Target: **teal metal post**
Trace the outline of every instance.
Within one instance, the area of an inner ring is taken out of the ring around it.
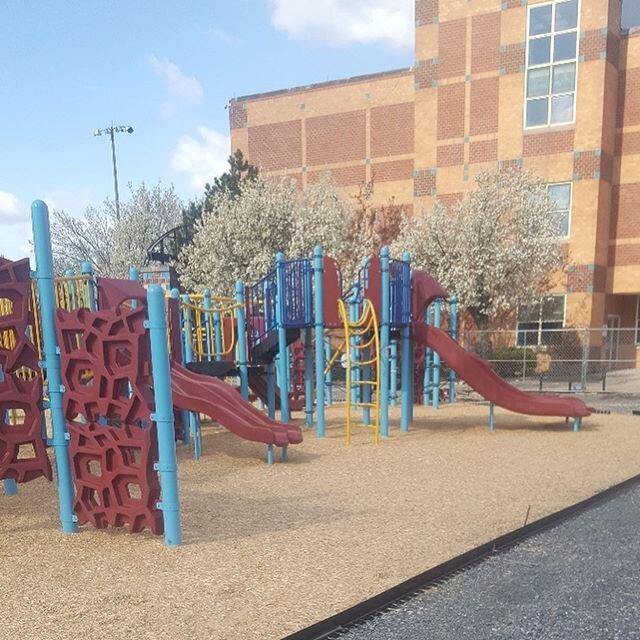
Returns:
[[[217,361],[221,361],[223,358],[222,353],[223,349],[222,338],[222,321],[221,316],[219,311],[214,311],[213,314],[214,336],[214,346],[216,354],[215,359]]]
[[[492,433],[495,429],[495,407],[493,402],[490,402],[490,407],[489,424],[490,430]]]
[[[381,263],[381,313],[380,336],[380,355],[381,361],[380,365],[381,377],[379,388],[380,388],[380,430],[382,437],[389,437],[389,357],[390,335],[390,285],[389,262],[389,248],[386,246],[381,249],[380,255]]]
[[[333,390],[332,371],[330,368],[326,373],[325,378],[326,400],[326,405],[331,406],[333,403]],[[325,362],[329,363],[331,359],[331,340],[330,336],[326,336],[324,342],[325,358]]]
[[[200,459],[202,450],[201,436],[199,418],[197,414],[192,411],[188,412],[189,422],[189,428],[183,430],[183,444],[188,445],[190,440],[190,435],[193,440],[193,455],[196,460]],[[184,360],[185,364],[193,362],[194,357],[192,339],[192,331],[191,310],[187,307],[184,312]],[[191,305],[191,299],[186,293],[182,297],[183,302],[187,305]]]
[[[182,347],[181,352],[181,362],[184,366],[185,362],[185,330],[184,319],[182,316],[182,311],[179,304],[179,311],[181,338],[181,343]],[[185,431],[186,435],[187,445],[189,442],[189,412],[185,410],[181,411],[183,430],[183,435],[182,440],[185,445]],[[170,292],[171,298],[176,300],[180,300],[180,294],[178,288],[172,288]]]
[[[423,405],[428,406],[431,401],[432,377],[432,350],[429,348],[425,348],[424,353],[424,360],[425,364],[423,378]],[[428,325],[431,324],[431,305],[425,311],[424,323]]]
[[[361,385],[357,384],[361,377],[362,373],[358,364],[361,359],[359,356],[358,341],[357,337],[352,337],[348,345],[344,345],[351,350],[351,369],[350,373],[352,386],[351,387],[351,404],[356,405],[361,400]],[[359,317],[358,296],[359,284],[354,281],[353,292],[349,302],[349,321],[353,323],[357,322]]]
[[[240,388],[242,397],[248,401],[248,376],[247,353],[247,339],[244,292],[244,285],[242,281],[238,280],[235,287],[235,296],[236,302],[239,306],[236,311],[237,327],[237,356],[240,380]]]
[[[284,254],[280,252],[276,255],[276,273],[277,281],[276,312],[278,335],[278,351],[279,357],[277,358],[278,376],[278,382],[280,394],[281,416],[281,422],[286,423],[290,422],[289,399],[289,362],[287,348],[286,323],[286,298],[285,261]]]
[[[390,406],[397,406],[398,402],[398,348],[397,340],[392,340],[390,344]]]
[[[313,253],[314,304],[314,326],[315,348],[315,378],[316,385],[317,437],[325,437],[325,420],[324,375],[325,362],[324,357],[324,324],[323,301],[323,256],[321,246],[315,246]]]
[[[212,321],[211,314],[212,304],[211,291],[209,288],[205,288],[203,292],[204,327],[205,329],[205,346],[207,354],[206,358],[208,362],[212,360],[211,353],[212,353],[211,330],[211,325]],[[216,352],[220,351],[216,347]],[[213,331],[217,331],[215,327]]]
[[[440,375],[441,362],[439,353],[434,350],[433,353],[433,369],[432,373],[433,377],[432,398],[432,407],[435,409],[439,409]],[[433,302],[434,308],[434,327],[440,328],[441,324],[441,310],[442,300],[438,299]]]
[[[3,479],[3,491],[5,496],[13,496],[18,494],[18,487],[17,483],[15,479]]]
[[[270,418],[275,419],[276,407],[276,375],[274,362],[272,361],[265,365],[267,382],[267,410]]]
[[[82,262],[81,269],[81,274],[88,276],[88,280],[86,284],[87,290],[86,288],[87,301],[89,305],[89,310],[93,311],[97,310],[96,296],[93,278],[93,270],[91,262],[87,260]]]
[[[130,266],[129,270],[128,279],[131,281],[139,282],[139,271],[136,267]],[[137,300],[131,300],[131,304],[132,308],[137,308]]]
[[[148,316],[147,326],[150,334],[151,353],[155,410],[151,417],[156,424],[158,447],[158,461],[153,467],[159,474],[161,489],[161,501],[156,506],[162,511],[164,527],[164,540],[167,545],[179,545],[181,541],[181,531],[176,448],[168,347],[167,342],[167,329],[164,294],[163,289],[158,285],[151,285],[147,292]]]
[[[449,335],[453,340],[457,340],[458,336],[458,301],[456,296],[452,296],[450,300],[449,315]],[[449,366],[449,402],[451,403],[455,402],[455,389],[456,375],[454,370]]]
[[[48,207],[42,200],[37,200],[32,203],[31,209],[36,267],[35,277],[37,284],[40,309],[43,352],[44,358],[43,365],[46,370],[53,434],[52,443],[55,454],[55,460],[59,500],[59,513],[63,531],[69,533],[78,532],[77,517],[73,512],[74,491],[68,447],[68,437],[63,410],[63,398],[64,388],[61,382],[61,374],[60,351],[55,330],[55,301],[54,278]]]
[[[307,326],[304,330],[305,382],[305,423],[308,428],[313,427],[313,360],[312,337],[312,328]]]
[[[412,421],[413,403],[413,354],[411,344],[411,336],[410,317],[407,322],[401,326],[401,428],[401,432],[407,432]],[[410,257],[408,252],[404,252],[401,259],[410,266]],[[410,292],[410,270],[409,273],[409,281],[407,289]]]

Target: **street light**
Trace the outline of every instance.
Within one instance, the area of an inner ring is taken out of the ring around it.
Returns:
[[[120,213],[119,198],[117,174],[116,159],[115,140],[114,133],[133,133],[133,127],[121,125],[116,126],[110,125],[112,126],[102,129],[96,129],[94,132],[94,136],[109,135],[111,140],[114,186],[116,210],[116,218],[120,220]]]

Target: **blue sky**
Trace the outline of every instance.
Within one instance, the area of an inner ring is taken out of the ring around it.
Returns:
[[[222,172],[229,150],[227,101],[234,96],[411,65],[412,61],[412,0],[320,0],[311,6],[304,0],[190,0],[186,2],[158,2],[153,0],[74,2],[66,0],[25,0],[1,3],[0,18],[0,253],[13,259],[28,254],[30,201],[41,197],[52,206],[79,215],[87,205],[99,205],[106,196],[113,197],[109,138],[92,136],[93,131],[111,123],[131,125],[135,133],[116,135],[120,196],[126,197],[128,183],[174,183],[180,196],[186,199],[200,193],[202,181]]]
[[[29,203],[41,197],[51,205],[79,216],[87,205],[98,205],[113,192],[109,139],[93,137],[92,132],[111,123],[131,125],[136,132],[117,136],[119,181],[122,199],[127,195],[127,183],[173,183],[184,200],[201,192],[201,184],[224,170],[229,149],[226,103],[235,96],[408,66],[413,62],[413,0],[191,0],[187,2],[147,0],[74,1],[64,0],[5,0],[0,6],[0,254],[12,258],[27,256],[30,234]],[[625,0],[626,21],[640,24],[640,0]]]

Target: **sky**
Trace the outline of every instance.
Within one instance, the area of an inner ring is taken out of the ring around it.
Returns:
[[[204,182],[225,171],[229,150],[228,100],[237,96],[409,66],[413,63],[413,0],[162,0],[109,0],[86,2],[63,0],[0,0],[0,254],[13,259],[28,256],[30,236],[29,205],[37,198],[77,216],[88,206],[98,206],[114,193],[109,137],[94,137],[93,131],[113,124],[132,126],[135,132],[116,134],[118,174],[121,200],[127,199],[128,184],[174,184],[179,195],[186,200],[202,193]],[[640,24],[640,0],[625,0],[625,24]]]

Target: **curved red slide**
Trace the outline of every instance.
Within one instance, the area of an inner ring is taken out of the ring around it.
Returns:
[[[476,355],[468,352],[443,331],[420,321],[414,321],[412,327],[415,342],[436,351],[461,379],[482,396],[496,405],[514,412],[529,415],[570,417],[579,418],[591,415],[592,411],[583,401],[575,397],[529,394],[509,384],[496,373],[488,362]],[[412,310],[414,318],[422,318],[428,305],[437,298],[447,298],[448,294],[433,277],[422,271],[413,271],[412,276]]]
[[[244,439],[283,447],[302,442],[302,433],[299,427],[274,421],[248,402],[231,386],[215,378],[194,373],[174,362],[171,366],[172,399],[175,408],[206,414],[232,432]]]
[[[455,371],[457,375],[482,396],[496,405],[517,413],[542,416],[583,417],[591,415],[591,411],[579,398],[550,395],[536,395],[527,393],[511,385],[500,377],[493,369],[490,364],[478,356],[465,350],[442,330],[422,323],[413,323],[413,334],[416,342],[437,352],[449,366]]]

